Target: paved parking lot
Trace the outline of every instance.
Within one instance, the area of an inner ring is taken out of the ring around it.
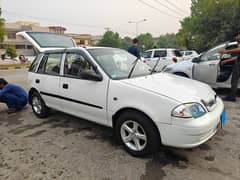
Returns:
[[[34,116],[30,107],[24,111],[9,115],[6,112],[6,107],[0,103],[0,179],[20,180],[25,179],[37,180],[44,179],[66,179],[83,180],[87,179],[106,180],[163,180],[201,179],[205,180],[209,179],[214,180],[240,180],[240,98],[237,103],[225,103],[228,116],[228,120],[226,126],[217,133],[211,140],[197,148],[186,150],[177,149],[164,147],[160,152],[145,158],[135,158],[126,153],[120,145],[116,144],[112,130],[78,118],[54,111],[48,119],[39,119]],[[0,77],[5,77],[10,82],[19,84],[26,88],[26,70],[16,70],[12,71],[0,71]],[[224,91],[217,91],[221,95],[227,92]]]

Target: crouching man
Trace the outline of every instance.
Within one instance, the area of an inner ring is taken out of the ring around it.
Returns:
[[[28,101],[28,96],[24,89],[18,86],[13,84],[9,84],[5,79],[1,78],[0,79],[0,103],[5,103],[8,107],[8,113],[13,113],[17,111],[22,110],[27,105]]]

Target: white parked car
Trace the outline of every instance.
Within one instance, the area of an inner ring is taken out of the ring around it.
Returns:
[[[192,50],[187,50],[183,51],[180,51],[180,52],[182,55],[183,60],[189,60],[193,59],[193,58],[198,56],[199,55],[196,51]]]
[[[165,48],[161,49],[152,49],[145,51],[142,55],[142,56],[144,59],[143,61],[151,67],[153,68],[157,63],[157,65],[155,69],[157,71],[162,71],[162,69],[168,65],[179,62],[183,60],[182,56],[179,50],[175,49]]]
[[[164,145],[183,148],[189,148],[197,146],[205,142],[209,139],[217,132],[219,124],[225,121],[223,102],[208,85],[193,80],[187,79],[166,73],[160,73],[150,74],[150,67],[141,61],[136,61],[134,56],[123,50],[112,48],[108,48],[90,47],[86,48],[74,47],[74,43],[70,38],[58,35],[52,34],[32,32],[21,32],[17,34],[24,37],[32,43],[39,52],[39,53],[29,69],[28,79],[29,87],[29,98],[33,111],[38,117],[43,118],[48,115],[49,108],[55,109],[82,118],[107,126],[114,128],[116,135],[128,152],[135,156],[139,156],[156,151],[160,146],[161,142]]]
[[[222,55],[222,56],[218,53],[220,49],[225,48],[225,47],[229,49],[233,48],[237,46],[237,42],[231,42],[233,43],[219,45],[203,53],[199,56],[190,60],[167,66],[164,70],[166,72],[186,77],[200,81],[208,84],[214,88],[230,88],[231,86],[231,81],[232,67],[233,63],[228,63],[222,66],[220,66],[220,62],[226,59],[231,58],[231,55],[226,54]],[[240,88],[240,81],[238,87]]]

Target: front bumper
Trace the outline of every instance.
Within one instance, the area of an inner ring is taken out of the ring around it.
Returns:
[[[161,140],[163,145],[171,146],[181,148],[190,148],[198,146],[204,143],[208,140],[217,132],[220,122],[221,115],[224,109],[224,105],[221,99],[217,97],[217,103],[215,109],[212,111],[199,118],[195,119],[188,119],[174,118],[172,119],[172,123],[171,125],[167,124],[159,124],[159,128],[161,136]]]

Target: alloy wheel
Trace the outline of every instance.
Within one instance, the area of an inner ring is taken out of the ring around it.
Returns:
[[[125,121],[121,126],[121,127],[120,131],[122,140],[125,145],[130,149],[134,151],[141,151],[146,147],[147,143],[147,136],[144,129],[143,128],[140,124],[132,120],[127,120],[129,121]]]

